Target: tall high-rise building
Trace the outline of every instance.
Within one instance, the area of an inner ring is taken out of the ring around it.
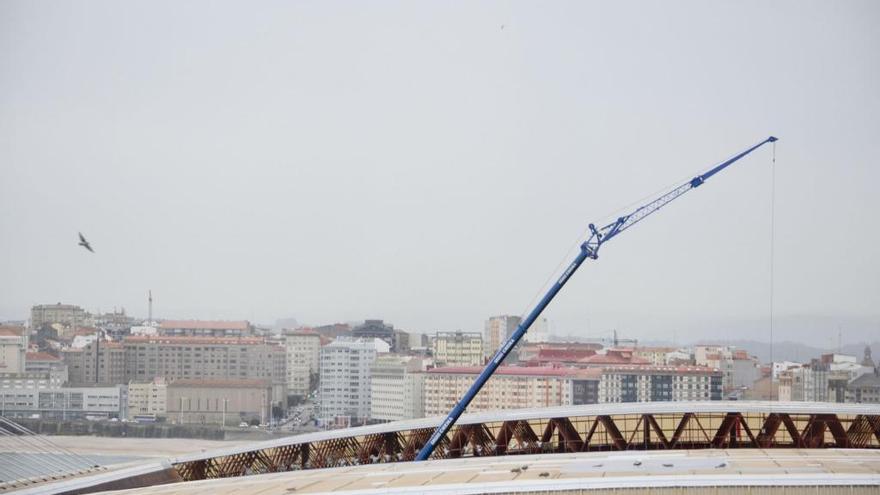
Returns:
[[[437,332],[432,341],[432,350],[435,364],[439,367],[452,366],[480,366],[483,362],[484,353],[482,335],[477,332],[458,332]]]
[[[378,356],[371,367],[371,419],[389,421],[418,418],[423,416],[423,400],[422,396],[423,384],[422,375],[427,360],[417,357],[389,354]]]
[[[309,329],[284,331],[284,341],[287,357],[287,376],[288,394],[303,398],[308,396],[313,378],[317,378],[319,370],[319,359],[321,344],[321,336],[313,330]]]
[[[387,353],[391,348],[386,342],[378,338],[368,339],[357,339],[341,337],[320,349],[320,372],[319,387],[320,417],[326,422],[333,421],[340,417],[347,417],[353,422],[365,422],[371,414],[371,368],[379,353]]]
[[[522,321],[519,316],[502,315],[490,317],[485,323],[484,338],[484,353],[488,356],[494,355],[500,347],[502,343],[511,336]]]

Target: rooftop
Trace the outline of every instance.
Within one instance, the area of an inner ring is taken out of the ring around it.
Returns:
[[[598,378],[601,373],[601,370],[594,370],[575,368],[567,368],[543,366],[500,366],[493,375],[518,376],[568,377]],[[483,371],[483,367],[441,367],[428,370],[427,372],[431,374],[460,374],[477,375]]]
[[[873,490],[880,481],[880,451],[789,450],[719,449],[666,452],[600,452],[500,457],[476,457],[408,463],[392,463],[275,473],[251,476],[159,485],[120,492],[130,495],[203,495],[228,495],[250,493],[265,495],[287,495],[291,493],[339,493],[369,495],[392,493],[400,495],[418,494],[553,493],[581,493],[594,490],[598,493],[646,493],[646,489],[674,489],[676,493],[754,493],[750,487],[770,489],[759,492],[795,493],[801,491],[812,493],[836,493],[842,489],[849,493],[852,486]]]
[[[54,362],[61,361],[60,358],[48,353],[44,352],[26,352],[26,361],[50,361]]]
[[[228,345],[257,345],[265,343],[265,339],[257,337],[200,337],[178,336],[164,336],[140,335],[138,336],[130,336],[125,338],[125,343],[145,343],[168,344],[205,344]]]
[[[198,329],[221,330],[248,330],[250,326],[249,321],[228,321],[206,320],[167,320],[160,323],[160,328],[165,329]]]
[[[171,382],[169,388],[180,388],[184,387],[191,388],[265,388],[269,386],[269,382],[265,380],[251,379],[229,380],[208,379],[204,380],[186,379],[179,379]]]

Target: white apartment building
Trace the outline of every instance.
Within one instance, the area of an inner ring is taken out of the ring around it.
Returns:
[[[0,326],[0,373],[23,373],[25,370],[25,357],[28,346],[28,334],[25,328],[21,327],[7,326]]]
[[[371,367],[379,353],[387,353],[391,347],[381,339],[357,339],[341,337],[321,348],[319,370],[320,375],[319,386],[320,416],[324,422],[335,422],[337,418],[346,417],[359,422],[365,421],[371,415]]]
[[[568,368],[500,366],[487,382],[468,407],[468,412],[479,412],[492,410],[509,409],[536,408],[595,403],[598,380],[598,370]],[[483,370],[479,367],[450,367],[448,368],[434,368],[425,372],[424,394],[425,416],[446,415],[470,387],[478,374]]]
[[[614,366],[603,368],[598,390],[598,403],[672,401],[705,401],[722,399],[722,374],[719,370],[698,366],[671,366],[630,365],[626,366]]]
[[[479,366],[483,363],[484,355],[482,334],[475,332],[458,332],[437,332],[432,341],[432,350],[434,361],[438,367],[453,366]]]
[[[550,329],[548,320],[543,317],[539,317],[534,322],[524,336],[523,340],[528,343],[542,343],[549,342],[550,338]]]
[[[490,356],[494,355],[504,341],[511,336],[522,321],[519,316],[502,315],[490,317],[485,323],[484,332],[484,352],[486,356]]]
[[[387,355],[379,355],[371,367],[371,419],[387,421],[392,421],[422,417],[423,411],[423,373],[427,360],[411,356]]]
[[[145,382],[130,382],[128,386],[128,418],[134,418],[137,416],[144,416],[161,417],[166,415],[167,411],[167,385],[163,377],[157,377],[152,380]]]
[[[321,345],[321,336],[309,328],[284,332],[284,344],[286,349],[288,394],[302,397],[306,397],[310,393],[311,377],[319,373],[319,360]]]

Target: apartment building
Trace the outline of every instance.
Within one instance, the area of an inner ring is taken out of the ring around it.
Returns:
[[[389,354],[378,356],[371,366],[370,392],[371,396],[371,420],[392,421],[422,417],[423,413],[423,373],[429,360],[418,357]]]
[[[539,408],[567,405],[595,403],[598,399],[597,393],[600,370],[565,368],[500,366],[467,408],[470,413],[501,409]],[[425,372],[424,391],[425,416],[443,415],[448,413],[469,388],[481,371],[482,367],[445,367],[429,369]]]
[[[61,304],[60,302],[56,304],[36,305],[32,307],[31,311],[30,326],[34,329],[38,329],[45,325],[59,324],[70,327],[93,326],[94,324],[92,316],[77,305]]]
[[[484,352],[486,356],[491,356],[495,354],[502,344],[511,336],[522,321],[519,316],[503,315],[490,317],[485,323],[484,330]],[[507,362],[513,362],[517,359],[515,351],[511,353],[515,356],[508,356]]]
[[[391,346],[383,340],[377,338],[367,339],[358,339],[341,337],[322,347],[320,353],[320,376],[319,385],[320,417],[326,422],[334,421],[338,418],[349,418],[348,422],[365,422],[371,416],[371,368],[379,353],[388,353]]]
[[[600,344],[596,343],[564,342],[540,342],[538,343],[526,343],[519,346],[519,358],[521,362],[540,362],[544,361],[549,364],[556,360],[553,355],[562,357],[567,364],[573,364],[578,360],[594,355],[604,347]],[[542,353],[545,357],[543,361],[541,357]]]
[[[455,366],[480,366],[484,361],[483,340],[482,335],[478,332],[467,332],[457,331],[455,332],[437,332],[432,341],[432,351],[435,364],[439,367]]]
[[[131,381],[128,386],[128,417],[133,419],[139,416],[149,416],[154,418],[161,417],[165,417],[167,413],[167,384],[164,378],[157,377],[152,380],[141,382]]]
[[[642,365],[625,365],[602,367],[598,390],[598,402],[603,403],[671,401],[705,401],[722,399],[722,373],[716,369],[698,366],[664,366]]]
[[[94,386],[109,386],[127,383],[125,371],[126,353],[121,343],[101,340],[92,342],[81,348],[69,348],[62,351],[62,358],[68,369],[68,380],[71,385],[83,387]]]
[[[287,367],[287,380],[288,394],[303,398],[309,395],[313,381],[316,381],[319,371],[319,360],[321,344],[321,336],[313,330],[309,329],[284,331],[283,339],[286,351]]]
[[[124,379],[121,383],[149,381],[156,377],[163,377],[170,382],[181,379],[192,380],[267,380],[272,388],[271,399],[274,404],[286,406],[287,392],[286,354],[283,346],[269,344],[263,338],[247,337],[132,336],[124,339]]]
[[[227,338],[244,337],[248,337],[253,335],[253,326],[247,321],[225,321],[203,320],[167,320],[160,323],[158,333],[164,336],[212,337],[223,337]]]

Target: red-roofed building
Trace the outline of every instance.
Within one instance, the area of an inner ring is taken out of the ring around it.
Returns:
[[[518,345],[519,351],[518,355],[521,362],[530,362],[537,358],[539,353],[544,350],[555,351],[567,351],[579,353],[586,353],[592,351],[593,354],[602,349],[602,345],[597,343],[561,342],[543,342],[539,343],[526,343]]]
[[[608,349],[602,354],[597,354],[584,358],[579,361],[580,365],[589,367],[596,366],[619,365],[647,365],[652,363],[649,360],[636,356],[632,349]]]
[[[541,366],[550,364],[557,365],[578,365],[582,360],[590,357],[596,355],[596,351],[592,349],[565,349],[543,348],[538,350],[537,354],[528,361],[528,366]]]

